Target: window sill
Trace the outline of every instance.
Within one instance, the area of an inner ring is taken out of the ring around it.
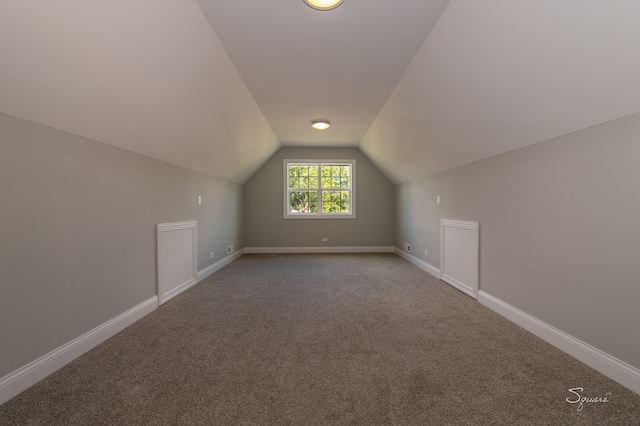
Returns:
[[[300,219],[327,219],[331,220],[336,219],[356,219],[356,214],[333,214],[329,215],[325,214],[326,215],[320,214],[312,214],[306,213],[308,214],[288,214],[284,215],[284,219],[295,219],[293,220]]]

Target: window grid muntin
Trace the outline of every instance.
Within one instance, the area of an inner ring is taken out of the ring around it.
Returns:
[[[355,217],[353,192],[355,169],[355,160],[345,160],[313,162],[290,160],[285,160],[287,190],[285,204],[285,217]],[[295,198],[299,201],[309,199],[310,203],[301,210],[292,209],[291,201]],[[317,197],[310,196],[314,191]],[[326,201],[329,199],[333,199],[331,204]],[[335,208],[336,202],[338,206],[337,212]]]

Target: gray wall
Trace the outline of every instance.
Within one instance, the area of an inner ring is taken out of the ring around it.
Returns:
[[[440,267],[439,238],[439,222],[441,218],[480,221],[480,289],[539,319],[640,369],[640,341],[637,337],[640,315],[640,115],[634,115],[434,175],[396,185],[396,247],[403,248],[405,242],[412,243],[412,254],[435,266]],[[441,195],[442,205],[436,205],[436,195]],[[429,258],[423,255],[425,249],[429,250]]]
[[[338,246],[343,247],[380,246],[393,246],[394,200],[393,185],[357,148],[290,148],[283,148],[274,154],[256,174],[244,186],[244,241],[246,247],[299,247]],[[283,219],[283,161],[285,159],[356,159],[356,219]],[[327,243],[320,242],[324,236],[329,239]]]
[[[156,294],[156,223],[190,220],[198,220],[198,269],[203,269],[226,256],[226,245],[233,243],[238,248],[242,247],[242,186],[237,184],[9,116],[0,114],[0,340],[0,378],[150,298]],[[203,205],[197,206],[197,195],[203,196]],[[215,259],[208,258],[211,251],[215,251]]]

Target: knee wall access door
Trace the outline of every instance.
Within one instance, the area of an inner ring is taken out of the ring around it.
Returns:
[[[157,225],[157,250],[158,296],[160,305],[181,293],[197,283],[197,222],[192,220],[187,222],[165,223]]]
[[[476,299],[478,295],[479,281],[479,223],[455,220],[441,219],[441,262],[440,267],[441,279],[468,295]]]

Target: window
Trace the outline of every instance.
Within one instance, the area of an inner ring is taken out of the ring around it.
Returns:
[[[354,159],[348,160],[284,160],[284,218],[355,218],[355,189],[356,163]]]

